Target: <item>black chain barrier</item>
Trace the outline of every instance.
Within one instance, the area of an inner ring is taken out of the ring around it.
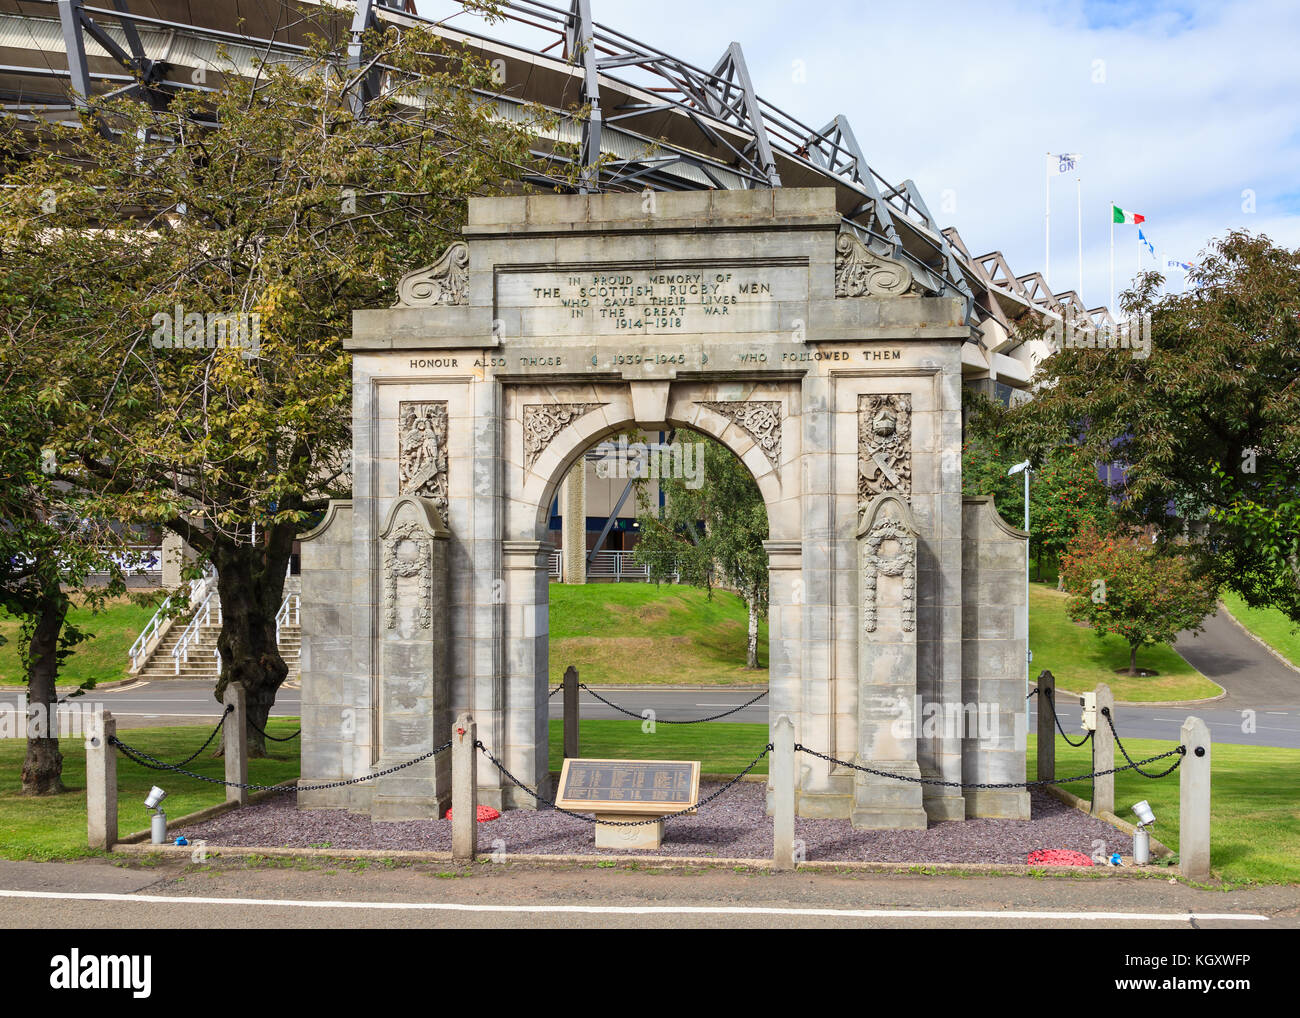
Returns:
[[[290,736],[282,737],[273,736],[263,730],[254,722],[250,718],[246,718],[247,724],[265,738],[275,742],[288,742],[301,735],[301,728]]]
[[[752,705],[767,695],[769,691],[765,690],[744,704],[715,715],[699,719],[679,720],[660,719],[656,716],[654,720],[656,724],[694,724],[714,721],[738,712]],[[638,720],[647,720],[643,714],[636,713],[612,702],[582,683],[579,683],[579,688],[583,689],[608,706],[628,716]]]
[[[772,743],[767,744],[748,766],[726,784],[695,804],[682,810],[641,821],[599,821],[592,817],[560,807],[552,800],[546,798],[514,776],[479,740],[474,744],[491,763],[495,765],[502,775],[538,802],[560,813],[593,825],[599,823],[607,826],[626,827],[644,826],[694,813],[701,807],[722,795],[742,780],[774,748]]]
[[[176,764],[164,766],[178,768],[190,763],[200,755],[211,743],[219,731],[221,731],[228,717],[235,709],[232,705],[228,705],[214,728],[203,745],[190,756]]]
[[[1050,691],[1045,691],[1045,697],[1050,707],[1054,722],[1062,737],[1071,747],[1077,748],[1083,746],[1094,736],[1094,732],[1090,731],[1077,743],[1071,740],[1061,725],[1056,708],[1054,692]]]
[[[993,789],[1026,788],[1069,783],[1134,769],[1146,764],[1175,755],[1179,758],[1168,770],[1158,775],[1145,775],[1151,777],[1163,777],[1177,769],[1187,751],[1185,746],[1179,746],[1174,749],[1128,765],[1063,779],[1038,779],[1033,781],[998,783],[968,783],[896,774],[837,759],[796,743],[794,748],[798,752],[802,752],[832,763],[877,776],[921,784],[936,785],[966,789]]]
[[[1156,779],[1163,778],[1176,769],[1181,762],[1181,759],[1168,769],[1159,773],[1154,774],[1143,771],[1140,765],[1151,761],[1147,760],[1134,763],[1121,741],[1116,730],[1109,708],[1103,707],[1101,712],[1105,716],[1116,745],[1131,768],[1137,771],[1140,775],[1149,779]],[[1186,753],[1185,747],[1179,747]]]
[[[134,762],[151,770],[175,772],[202,781],[214,784],[257,791],[269,791],[279,793],[326,790],[364,782],[396,772],[424,761],[450,748],[452,744],[450,740],[442,745],[420,756],[392,767],[357,778],[309,786],[291,785],[281,785],[271,786],[252,783],[232,782],[203,775],[183,769],[180,765],[167,764],[145,752],[121,742],[115,735],[107,741]]]
[[[551,690],[548,695],[548,699],[552,698],[559,692],[563,689],[563,685],[560,685]]]

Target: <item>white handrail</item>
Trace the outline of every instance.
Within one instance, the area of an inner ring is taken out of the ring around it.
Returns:
[[[275,617],[277,647],[280,641],[282,625],[300,625],[300,604],[299,595],[291,593],[286,595]]]
[[[131,646],[128,652],[131,663],[130,667],[132,671],[137,671],[153,640],[158,636],[163,625],[169,617],[168,609],[171,605],[173,595],[169,595],[159,607]],[[206,595],[206,586],[216,578],[215,569],[209,563],[203,577],[189,582],[188,602],[193,605],[196,600]]]
[[[214,601],[216,606],[216,624],[220,625],[222,620],[220,599],[218,589],[214,586],[208,593],[196,610],[192,619],[171,652],[174,663],[174,674],[180,674],[180,664],[188,662],[189,645],[200,635],[202,626],[212,625],[212,610]]]

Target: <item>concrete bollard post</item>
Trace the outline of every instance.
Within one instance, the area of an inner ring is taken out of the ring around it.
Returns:
[[[1203,881],[1210,877],[1211,735],[1205,721],[1190,715],[1182,725],[1180,732],[1181,743],[1188,750],[1179,769],[1180,779],[1180,822],[1179,869],[1187,879]]]
[[[1111,770],[1115,765],[1115,752],[1114,737],[1109,723],[1103,714],[1103,710],[1109,710],[1111,718],[1114,719],[1114,696],[1108,684],[1100,683],[1096,688],[1097,729],[1094,736],[1095,748],[1095,771]],[[1114,813],[1115,801],[1115,778],[1114,773],[1096,777],[1092,810],[1094,816],[1102,811]]]
[[[89,847],[107,851],[112,849],[118,838],[117,750],[108,740],[116,735],[116,721],[108,711],[100,709],[91,714],[85,736],[87,795],[87,834]]]
[[[577,668],[571,665],[566,669],[563,679],[563,755],[565,759],[574,759],[579,757],[579,674]]]
[[[1037,681],[1037,711],[1036,738],[1037,778],[1041,780],[1051,780],[1055,778],[1055,741],[1056,735],[1055,724],[1055,679],[1050,670],[1042,670]]]
[[[223,701],[226,706],[234,706],[234,712],[227,717],[223,730],[224,746],[225,781],[245,785],[248,780],[248,766],[246,692],[243,686],[232,682],[227,685]],[[246,806],[249,802],[249,792],[248,788],[226,785],[226,802]]]
[[[452,859],[473,862],[477,853],[477,750],[474,745],[477,740],[477,726],[469,712],[458,717],[452,733]]]
[[[773,790],[774,854],[774,868],[780,870],[793,869],[795,865],[794,857],[795,773],[794,726],[789,716],[782,714],[777,717],[772,725],[772,737],[773,747],[770,771]]]

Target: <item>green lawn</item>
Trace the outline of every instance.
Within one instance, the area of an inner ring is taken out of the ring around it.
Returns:
[[[1300,750],[1220,744],[1213,747],[1212,863],[1217,875],[1230,882],[1300,883],[1300,809],[1293,791],[1300,782]],[[25,747],[20,739],[0,743],[0,857],[19,859],[67,859],[95,855],[85,845],[84,751],[80,739],[63,741],[65,783],[71,790],[59,797],[27,798],[18,794],[18,776]],[[685,726],[660,724],[654,734],[645,734],[637,721],[589,720],[581,723],[580,750],[587,757],[700,760],[705,773],[735,775],[765,746],[769,732],[764,725],[719,722]],[[120,831],[124,834],[148,828],[148,815],[141,802],[151,785],[158,782],[170,793],[165,806],[171,819],[223,801],[224,789],[191,779],[149,771],[119,756]],[[1178,844],[1178,773],[1154,782],[1129,771],[1116,775],[1116,811],[1125,817],[1134,802],[1147,798],[1157,817],[1154,836],[1176,851]],[[123,740],[165,760],[181,760],[199,746],[210,728],[194,726],[123,731]],[[298,743],[274,744],[269,758],[249,761],[251,782],[276,784],[298,775]],[[1057,773],[1064,777],[1091,769],[1087,747],[1072,748],[1057,740]],[[1173,748],[1172,743],[1134,738],[1124,743],[1136,760]],[[561,722],[550,722],[550,765],[557,771],[561,765]],[[200,774],[222,777],[223,763],[206,755],[190,766]],[[286,735],[297,729],[297,719],[275,719],[271,724],[271,734]],[[1034,735],[1028,737],[1028,777],[1035,778],[1036,747]],[[1089,782],[1064,786],[1085,799],[1091,795]],[[750,773],[767,774],[766,758]]]
[[[0,857],[14,859],[69,859],[98,854],[86,846],[85,752],[82,739],[61,739],[60,747],[64,757],[63,783],[70,791],[54,797],[27,797],[20,794],[20,773],[25,751],[24,739],[0,739]],[[124,836],[149,827],[150,817],[142,802],[152,785],[157,784],[169,793],[163,806],[170,820],[224,801],[225,787],[170,773],[147,770],[118,753],[119,833]],[[203,744],[212,725],[124,730],[118,733],[122,741],[167,762],[179,762]],[[273,743],[267,758],[249,760],[249,782],[272,785],[299,775],[298,743]],[[224,761],[211,758],[211,748],[185,768],[207,776],[224,778]],[[275,718],[268,727],[269,734],[285,736],[298,729],[297,718]]]
[[[626,722],[615,720],[584,720],[580,722],[579,751],[582,757],[617,759],[655,759],[700,760],[702,773],[735,775],[746,767],[769,741],[768,725],[762,724],[711,722],[690,725],[658,724],[653,734],[642,733],[640,722],[630,719]],[[563,723],[558,720],[550,720],[550,768],[559,772],[563,759]],[[763,758],[750,773],[768,774],[768,758]]]
[[[1036,676],[1043,668],[1052,671],[1059,686],[1075,692],[1093,690],[1100,681],[1108,683],[1117,700],[1130,701],[1191,700],[1217,696],[1223,689],[1198,672],[1169,646],[1164,644],[1140,648],[1137,659],[1139,668],[1155,669],[1159,675],[1148,677],[1129,677],[1114,671],[1129,666],[1129,648],[1121,638],[1110,634],[1099,640],[1091,629],[1077,624],[1068,617],[1065,608],[1067,595],[1039,584],[1030,584],[1030,646],[1033,652],[1031,675]]]
[[[569,665],[577,666],[582,681],[588,684],[767,684],[767,622],[759,626],[759,670],[745,670],[747,615],[743,601],[731,592],[715,590],[710,600],[703,591],[686,586],[640,583],[568,585],[550,584],[550,668],[552,683],[558,683]]]
[[[1294,665],[1300,668],[1300,629],[1283,612],[1273,608],[1256,609],[1248,607],[1241,597],[1225,589],[1219,596],[1232,616],[1246,628],[1261,639]]]
[[[1229,882],[1300,883],[1300,806],[1294,789],[1300,784],[1300,750],[1223,744],[1212,745],[1211,816],[1211,863],[1216,875]],[[1179,772],[1159,780],[1149,780],[1129,770],[1115,775],[1115,813],[1132,821],[1131,805],[1146,798],[1155,814],[1154,837],[1177,852],[1179,836]],[[1057,738],[1056,772],[1061,778],[1091,770],[1088,747],[1072,748]],[[1132,758],[1140,760],[1171,749],[1174,743],[1142,739],[1123,740]],[[1034,734],[1029,735],[1028,771],[1031,778],[1036,777],[1036,743]],[[1085,800],[1091,797],[1090,781],[1062,786]],[[1143,769],[1159,771],[1168,766],[1168,759]],[[1116,752],[1116,763],[1123,764],[1122,756]]]
[[[109,603],[105,610],[97,615],[83,608],[73,608],[68,618],[85,631],[95,633],[94,637],[75,646],[65,662],[58,679],[59,686],[76,686],[88,682],[101,682],[124,678],[129,664],[128,650],[156,610],[154,605],[138,605],[125,598],[118,598]],[[0,646],[0,684],[26,684],[26,677],[21,664],[20,650],[21,630],[19,620],[0,611],[0,632],[8,641]]]

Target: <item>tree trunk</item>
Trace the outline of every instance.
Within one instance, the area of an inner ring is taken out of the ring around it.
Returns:
[[[759,669],[757,652],[759,615],[757,599],[747,599],[748,617],[747,660],[746,669]]]
[[[1137,645],[1131,645],[1130,663],[1128,673],[1131,676],[1136,676],[1138,673],[1136,662],[1137,649]]]
[[[58,663],[58,643],[69,606],[68,599],[56,583],[43,592],[37,607],[35,625],[29,645],[28,689],[30,706],[40,713],[29,722],[26,757],[21,772],[21,794],[38,796],[59,794],[66,791],[61,779],[63,757],[59,749],[56,686]]]
[[[246,695],[248,756],[264,758],[267,749],[263,735],[276,694],[288,671],[277,644],[275,618],[283,597],[284,578],[294,535],[291,528],[273,527],[259,546],[220,543],[213,551],[223,622],[217,643],[222,667],[214,697],[222,703],[227,685],[233,682],[243,686]]]

